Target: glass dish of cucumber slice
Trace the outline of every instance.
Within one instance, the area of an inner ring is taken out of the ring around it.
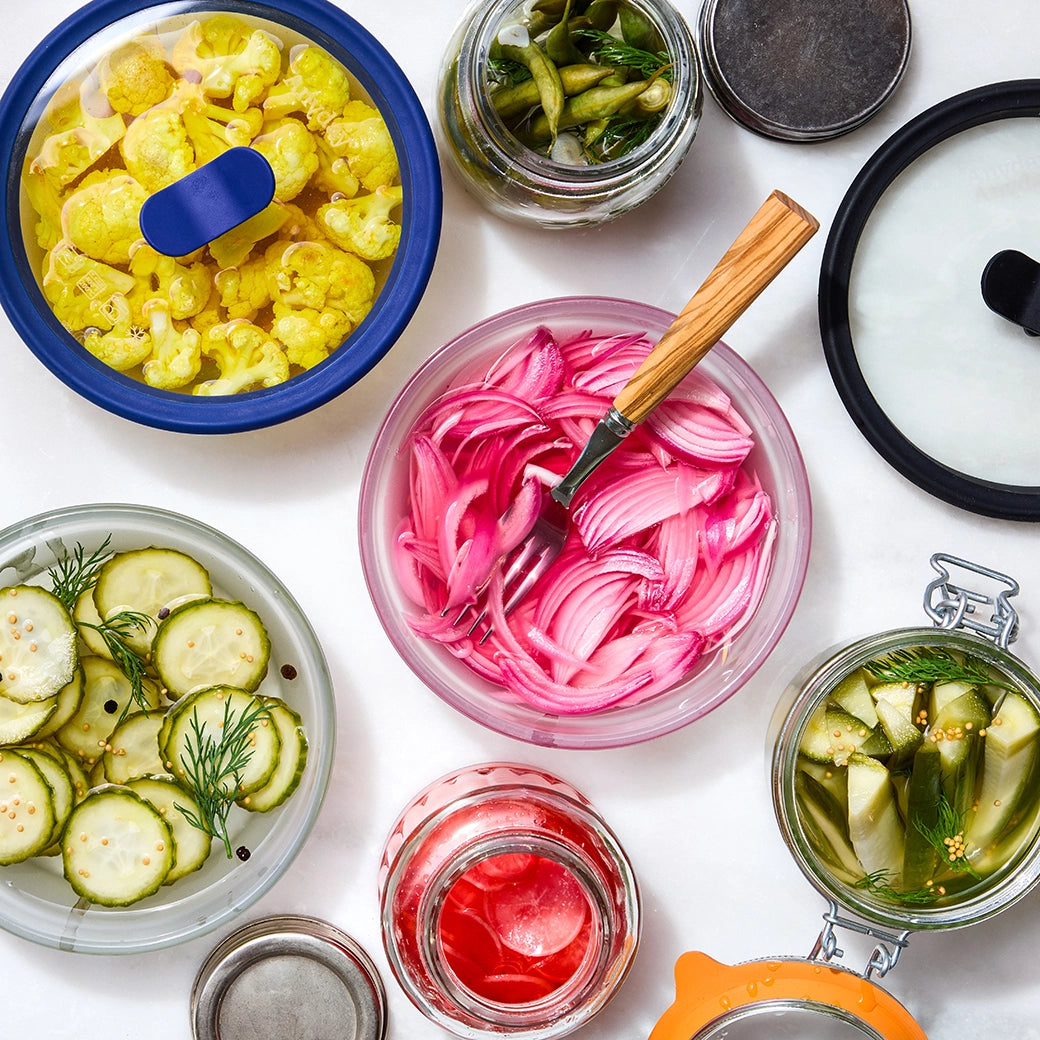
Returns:
[[[326,790],[332,761],[335,726],[332,685],[324,655],[310,624],[280,580],[250,552],[216,530],[191,518],[141,505],[101,504],[69,507],[37,516],[0,531],[0,927],[43,945],[89,954],[139,952],[163,948],[210,931],[256,901],[286,870],[310,833]]]

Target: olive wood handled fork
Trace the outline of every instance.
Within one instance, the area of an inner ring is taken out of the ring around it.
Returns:
[[[816,219],[783,193],[774,190],[752,218],[617,396],[568,472],[544,498],[539,515],[529,534],[505,562],[503,605],[507,615],[536,584],[562,549],[569,525],[568,508],[580,485],[622,442],[637,425],[646,419],[708,352],[820,227]],[[467,631],[473,635],[486,616],[486,609],[479,612]],[[453,623],[459,624],[471,608],[466,606]],[[491,633],[490,627],[481,637],[483,642]]]

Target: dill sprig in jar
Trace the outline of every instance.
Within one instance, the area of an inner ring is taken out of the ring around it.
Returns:
[[[693,37],[682,15],[665,0],[498,0],[481,1],[463,17],[448,47],[439,82],[439,134],[442,151],[472,194],[492,212],[514,221],[548,227],[577,227],[601,224],[630,211],[654,195],[679,167],[691,145],[700,119],[702,102],[700,66]]]

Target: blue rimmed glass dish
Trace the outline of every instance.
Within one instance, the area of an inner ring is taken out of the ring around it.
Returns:
[[[332,400],[367,374],[396,342],[419,304],[428,283],[440,238],[442,198],[439,167],[431,129],[415,92],[399,66],[378,40],[346,13],[323,0],[296,0],[290,5],[229,0],[168,0],[143,4],[129,0],[93,0],[68,18],[44,38],[23,64],[0,101],[0,147],[10,159],[4,187],[6,234],[0,237],[0,302],[19,335],[40,361],[68,387],[106,410],[145,425],[186,433],[219,434],[266,427],[300,416]],[[112,369],[92,355],[58,319],[41,290],[35,270],[33,236],[25,233],[27,217],[21,175],[30,142],[49,99],[71,75],[144,29],[219,13],[231,14],[276,32],[287,44],[306,42],[322,47],[350,73],[386,121],[397,154],[404,196],[400,214],[403,235],[392,262],[383,276],[372,309],[328,359],[278,385],[241,394],[209,398],[155,388]]]

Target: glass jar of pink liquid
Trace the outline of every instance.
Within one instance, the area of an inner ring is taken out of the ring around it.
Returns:
[[[588,800],[566,782],[543,771],[521,765],[496,763],[471,767],[443,777],[423,790],[400,815],[386,843],[379,878],[383,941],[391,969],[408,997],[432,1021],[462,1038],[504,1034],[546,1040],[564,1035],[584,1024],[607,1003],[624,980],[637,949],[640,911],[638,888],[629,860],[612,832]]]

